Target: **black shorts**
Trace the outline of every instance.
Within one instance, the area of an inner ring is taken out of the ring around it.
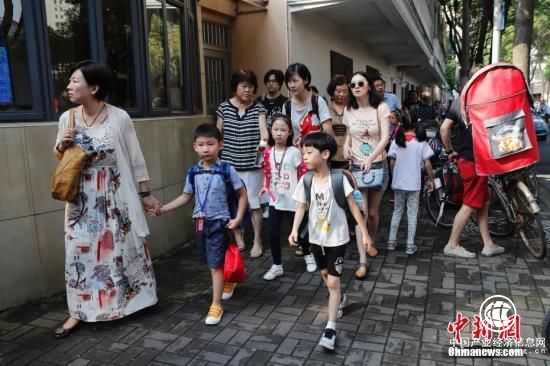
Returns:
[[[314,256],[317,266],[321,270],[327,270],[328,274],[333,276],[340,277],[342,273],[343,269],[345,250],[347,244],[342,245],[334,247],[323,247],[323,248],[319,245],[310,243],[310,248],[311,252]]]

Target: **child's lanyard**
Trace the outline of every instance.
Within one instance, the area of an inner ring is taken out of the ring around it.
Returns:
[[[281,175],[281,171],[285,156],[286,155],[287,147],[285,147],[280,161],[278,166],[276,155],[276,150],[274,147],[273,152],[273,157],[275,165],[275,166],[277,169],[277,176],[280,180]]]
[[[195,178],[195,185],[197,202],[199,209],[198,215],[196,219],[196,232],[201,234],[204,230],[205,207],[208,196],[212,183],[214,177],[213,176],[214,173],[211,173],[206,192],[204,196],[202,203],[201,202],[199,192],[196,180],[196,175]]]

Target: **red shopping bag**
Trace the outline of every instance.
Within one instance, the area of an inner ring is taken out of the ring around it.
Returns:
[[[224,270],[224,282],[240,283],[245,281],[247,278],[247,274],[245,264],[241,254],[236,244],[232,242],[228,246],[225,257]]]

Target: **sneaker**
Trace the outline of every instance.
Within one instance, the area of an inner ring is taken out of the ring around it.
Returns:
[[[417,252],[417,246],[413,244],[407,244],[406,253],[406,254],[411,255]]]
[[[397,246],[397,242],[393,241],[392,243],[392,241],[388,241],[387,248],[389,251],[393,251],[395,250]]]
[[[306,270],[311,273],[316,271],[317,270],[317,266],[313,254],[308,254],[310,255],[305,255],[304,257],[306,264]]]
[[[326,349],[327,350],[333,351],[335,347],[336,334],[335,330],[330,328],[326,328],[320,340],[319,345]]]
[[[467,251],[464,247],[460,246],[453,248],[449,245],[451,244],[447,244],[444,248],[443,252],[445,255],[450,256],[462,258],[475,258],[476,254],[472,252]]]
[[[496,255],[500,255],[504,253],[506,248],[496,245],[495,248],[490,248],[484,247],[481,253],[482,256],[487,257],[491,257]]]
[[[224,285],[224,287],[222,296],[222,300],[227,300],[231,299],[232,296],[237,283],[226,282]]]
[[[223,309],[221,306],[215,305],[211,305],[207,316],[205,320],[205,324],[210,325],[216,325],[220,323],[222,315],[223,315]]]
[[[345,293],[342,293],[341,296],[341,300],[337,314],[337,318],[341,318],[342,317],[344,313],[344,309],[347,304],[347,298]]]
[[[264,280],[269,281],[273,280],[277,277],[282,276],[284,273],[282,265],[275,265],[275,264],[264,274],[263,278]]]

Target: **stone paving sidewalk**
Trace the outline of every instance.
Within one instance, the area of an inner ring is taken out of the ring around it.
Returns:
[[[84,324],[67,339],[53,340],[51,331],[67,317],[64,293],[51,299],[0,313],[0,364],[63,365],[210,365],[219,364],[242,365],[497,365],[550,365],[550,357],[531,352],[524,358],[490,359],[451,358],[447,354],[450,337],[446,330],[449,322],[454,320],[456,310],[473,317],[485,298],[493,294],[505,295],[513,299],[522,318],[521,333],[523,337],[538,337],[545,308],[550,310],[550,260],[537,261],[521,250],[518,260],[514,264],[514,250],[496,258],[454,259],[441,254],[450,232],[435,227],[421,210],[417,234],[418,254],[407,257],[402,246],[390,254],[384,249],[392,207],[385,197],[378,241],[380,255],[371,262],[367,281],[357,281],[353,274],[358,255],[353,245],[348,248],[342,281],[349,303],[344,316],[337,323],[338,333],[336,353],[325,353],[317,344],[326,321],[327,292],[318,273],[308,275],[302,258],[296,258],[286,245],[283,252],[285,275],[271,282],[264,281],[261,277],[271,264],[269,252],[259,259],[247,261],[250,279],[237,287],[233,298],[225,303],[225,311],[221,325],[212,327],[203,324],[210,302],[209,271],[196,263],[193,246],[189,245],[154,261],[160,301],[156,306],[124,319],[107,323]],[[480,251],[481,243],[477,229],[471,227],[462,239],[467,249]],[[514,248],[518,240],[511,238],[497,242],[509,248]],[[550,229],[549,209],[545,206],[544,225]],[[403,239],[406,230],[402,229],[399,238]]]

